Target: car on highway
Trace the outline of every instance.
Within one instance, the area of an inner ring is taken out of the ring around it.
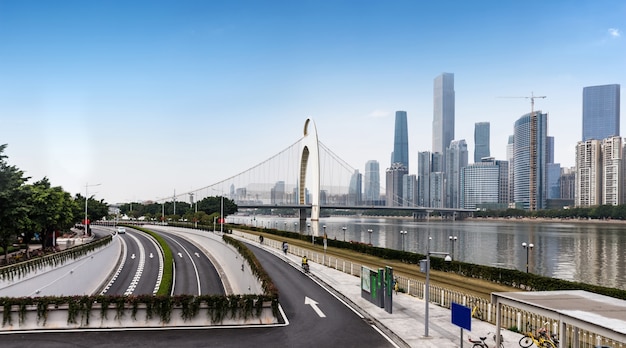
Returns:
[[[125,227],[118,227],[117,229],[117,233],[120,234],[125,234],[126,230],[125,231]]]

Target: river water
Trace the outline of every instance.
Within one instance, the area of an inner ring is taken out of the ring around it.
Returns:
[[[328,238],[343,240],[345,227],[345,240],[372,244],[376,246],[425,254],[427,250],[448,253],[456,260],[472,263],[525,271],[527,256],[529,272],[562,279],[622,289],[626,288],[626,224],[574,222],[537,222],[489,220],[455,221],[415,221],[410,219],[338,217],[321,218],[317,226],[300,226],[298,219],[266,216],[244,217],[235,216],[227,219],[232,222],[263,227],[276,228],[308,234],[312,231],[326,232]],[[532,250],[522,247],[523,242],[534,244]],[[430,250],[427,242],[430,235]],[[406,235],[399,232],[406,231]]]

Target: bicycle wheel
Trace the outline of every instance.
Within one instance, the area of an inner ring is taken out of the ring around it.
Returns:
[[[474,348],[484,348],[486,347],[482,344],[480,343],[476,343],[471,347]]]
[[[520,339],[519,344],[521,347],[525,348],[529,347],[533,345],[533,341],[531,337],[527,336],[525,336]]]

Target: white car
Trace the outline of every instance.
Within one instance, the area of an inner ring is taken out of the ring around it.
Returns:
[[[125,231],[125,227],[118,227],[117,229],[117,233],[120,234],[125,234],[126,230]]]

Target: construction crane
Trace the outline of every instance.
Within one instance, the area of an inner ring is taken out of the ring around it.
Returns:
[[[536,179],[537,159],[537,144],[536,140],[537,134],[537,116],[534,110],[534,105],[535,99],[545,99],[547,96],[535,96],[533,92],[531,92],[531,96],[509,97],[500,97],[503,98],[523,98],[531,100],[530,127],[530,159],[529,192],[529,210],[534,212],[537,208]]]

